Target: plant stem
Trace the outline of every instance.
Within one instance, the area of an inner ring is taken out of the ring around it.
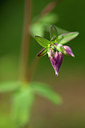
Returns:
[[[27,76],[28,66],[27,68],[29,54],[30,40],[30,36],[29,29],[31,22],[31,0],[25,0],[25,12],[24,27],[23,39],[22,44],[21,53],[20,68],[20,80],[26,82],[28,81],[28,74]]]
[[[36,56],[33,61],[31,65],[30,69],[29,73],[30,72],[29,80],[32,81],[34,75],[36,70],[36,68],[40,59],[40,57]]]

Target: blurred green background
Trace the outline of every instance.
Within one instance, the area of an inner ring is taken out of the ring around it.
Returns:
[[[41,59],[38,65],[33,81],[40,81],[49,84],[58,93],[62,96],[63,100],[63,104],[60,106],[56,106],[52,104],[46,99],[42,97],[38,96],[36,96],[34,105],[33,105],[31,117],[30,122],[30,127],[33,128],[85,128],[85,55],[84,51],[85,47],[85,43],[84,39],[85,35],[85,24],[84,26],[85,20],[85,15],[84,17],[85,9],[85,0],[61,0],[54,10],[52,12],[59,16],[58,17],[59,21],[54,25],[56,25],[60,27],[69,31],[79,31],[80,35],[75,39],[68,44],[72,49],[76,57],[77,58],[73,58],[69,56],[64,56],[63,64],[62,65],[58,77],[55,76],[54,71],[52,67],[48,57],[46,56]],[[24,0],[0,0],[0,81],[2,81],[17,80],[18,78],[19,63],[20,57],[20,52],[22,39],[24,20]],[[0,94],[0,128],[15,128],[15,126],[10,120],[11,97],[11,92],[6,94]],[[53,2],[50,0],[32,0],[32,18],[34,18],[39,15],[43,8],[50,2]],[[31,37],[30,58],[30,62],[31,62],[41,47],[37,44],[35,40]],[[49,37],[45,32],[45,37],[49,38]]]

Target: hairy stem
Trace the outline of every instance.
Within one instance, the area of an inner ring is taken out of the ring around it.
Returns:
[[[31,22],[31,0],[25,0],[25,12],[24,27],[23,38],[21,52],[20,68],[20,80],[26,82],[28,81],[28,74],[27,76],[28,66],[27,68],[29,54],[30,36],[29,29]]]

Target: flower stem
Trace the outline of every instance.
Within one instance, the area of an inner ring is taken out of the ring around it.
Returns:
[[[33,61],[30,67],[29,73],[30,72],[29,80],[32,81],[34,75],[36,70],[36,68],[40,59],[40,57],[36,56]]]
[[[20,68],[20,80],[26,82],[28,81],[28,76],[27,72],[28,70],[28,66],[27,68],[29,54],[30,40],[30,36],[29,29],[31,22],[31,0],[25,0],[25,11],[24,26],[23,38],[21,52]]]

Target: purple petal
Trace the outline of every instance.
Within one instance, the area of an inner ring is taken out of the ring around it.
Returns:
[[[75,56],[72,51],[70,47],[68,46],[63,46],[66,54],[69,55],[71,55],[72,57],[76,57]]]
[[[53,44],[57,46],[59,44],[55,43]]]
[[[50,60],[53,67],[55,71],[56,75],[58,75],[58,67],[59,59],[59,55],[57,51],[53,56],[54,57],[50,57]]]
[[[54,57],[50,57],[50,60],[55,71],[55,73],[58,77],[58,73],[63,60],[63,55],[60,51],[59,54],[56,50],[56,53],[52,56]]]
[[[59,52],[58,54],[57,50],[53,56],[53,58],[55,61],[55,63],[57,59],[58,61],[59,57]]]
[[[59,56],[58,61],[55,68],[55,73],[58,77],[58,73],[61,66],[63,60],[63,56],[62,52],[59,52]]]
[[[50,54],[51,58],[53,54],[53,51],[51,47],[50,49]]]
[[[63,55],[62,52],[59,52],[59,68],[58,66],[59,70],[62,63],[63,59]]]

